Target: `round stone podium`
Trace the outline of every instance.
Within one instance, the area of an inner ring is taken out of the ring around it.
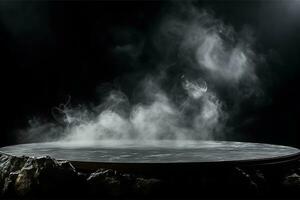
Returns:
[[[0,152],[6,154],[19,157],[20,156],[38,157],[45,156],[49,156],[57,160],[65,160],[71,162],[76,168],[84,170],[94,170],[100,168],[109,168],[127,171],[148,171],[164,169],[164,170],[185,169],[198,169],[205,166],[211,167],[215,167],[231,165],[242,165],[246,166],[257,165],[272,165],[287,164],[299,160],[300,156],[300,150],[296,148],[286,146],[258,143],[235,142],[223,141],[172,141],[111,141],[91,142],[87,143],[63,142],[36,143],[12,145],[0,148]]]

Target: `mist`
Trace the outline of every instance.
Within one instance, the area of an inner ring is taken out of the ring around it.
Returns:
[[[190,140],[207,140],[226,139],[226,134],[233,129],[227,122],[239,113],[242,103],[250,99],[255,103],[255,99],[261,99],[263,94],[256,70],[262,60],[262,56],[256,54],[253,49],[254,38],[250,29],[246,28],[238,30],[216,18],[213,12],[209,10],[202,10],[190,3],[179,3],[169,8],[154,22],[149,35],[137,33],[132,29],[117,31],[113,34],[124,34],[139,35],[125,44],[119,44],[113,47],[111,52],[118,63],[133,67],[137,71],[125,75],[131,84],[126,85],[134,86],[134,89],[123,91],[121,87],[100,94],[102,101],[98,104],[87,103],[75,106],[71,106],[72,97],[58,107],[53,108],[53,114],[54,122],[43,121],[37,118],[31,120],[28,129],[19,131],[20,142],[51,141],[77,142],[87,144],[106,140],[119,141],[115,145],[129,140],[147,144],[152,141],[163,140],[183,141]],[[147,64],[142,58],[146,56]],[[133,91],[129,95],[127,91]],[[139,78],[135,78],[137,73]]]

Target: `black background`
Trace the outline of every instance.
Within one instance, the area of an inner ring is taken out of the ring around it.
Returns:
[[[119,66],[111,55],[111,49],[119,44],[128,42],[131,38],[120,38],[115,36],[115,32],[122,31],[123,27],[131,27],[146,35],[152,30],[152,26],[170,3],[166,1],[67,1],[6,1],[0,2],[0,45],[1,85],[1,112],[2,118],[1,122],[0,141],[1,146],[16,143],[14,131],[28,126],[27,121],[34,116],[40,116],[46,118],[51,118],[51,108],[65,102],[68,95],[72,96],[72,104],[98,101],[96,93],[97,87],[102,83],[113,82],[117,77],[136,69]],[[270,102],[254,111],[259,116],[251,125],[241,128],[243,134],[232,139],[283,144],[300,147],[300,94],[300,82],[299,75],[300,69],[299,50],[300,38],[300,2],[290,1],[197,1],[197,6],[210,9],[227,24],[231,24],[237,29],[246,25],[253,29],[256,39],[257,50],[267,58],[269,83],[266,88],[266,92],[270,98]]]

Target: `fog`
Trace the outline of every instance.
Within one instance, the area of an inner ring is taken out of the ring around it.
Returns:
[[[171,7],[153,24],[151,34],[138,37],[134,40],[122,45],[116,45],[111,52],[119,62],[123,60],[137,69],[145,69],[139,79],[134,80],[134,72],[127,75],[135,87],[134,94],[128,94],[120,89],[113,89],[106,93],[100,94],[103,101],[98,104],[87,103],[76,106],[71,106],[72,97],[53,109],[53,117],[56,123],[39,120],[38,116],[30,121],[30,126],[25,130],[19,130],[20,142],[44,141],[59,141],[90,144],[101,141],[115,141],[114,145],[120,144],[124,141],[135,141],[141,144],[161,140],[172,140],[177,142],[189,140],[205,140],[226,139],[226,133],[232,129],[227,122],[233,116],[240,112],[240,105],[245,101],[251,99],[259,99],[263,93],[260,87],[260,81],[256,73],[256,69],[262,61],[262,56],[256,54],[253,49],[254,40],[250,29],[235,30],[231,25],[226,24],[216,17],[212,11],[199,9],[191,3],[179,3]],[[147,53],[153,62],[145,64],[140,62],[140,58]],[[137,34],[130,30],[124,30],[131,34]]]

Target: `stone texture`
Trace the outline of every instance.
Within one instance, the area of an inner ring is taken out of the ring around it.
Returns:
[[[79,172],[68,162],[55,160],[49,157],[34,158],[24,157],[16,157],[0,154],[0,198],[83,198],[129,198],[133,197],[162,198],[198,198],[203,197],[208,198],[239,197],[237,198],[250,197],[278,197],[283,198],[299,196],[300,186],[300,177],[297,169],[286,170],[276,169],[271,170],[245,169],[237,167],[232,167],[224,169],[211,169],[191,171],[184,171],[178,174],[164,174],[162,178],[145,176],[135,174],[123,173],[110,169],[99,169],[93,173]]]
[[[283,185],[285,188],[286,189],[290,191],[288,192],[295,193],[300,193],[300,175],[296,173],[293,173],[293,174],[286,176],[283,181]]]
[[[53,196],[57,193],[64,196],[71,192],[73,193],[76,192],[73,187],[80,187],[83,183],[84,180],[80,177],[74,168],[70,163],[66,162],[59,162],[49,157],[35,158],[22,157],[20,158],[13,157],[11,156],[1,155],[0,160],[0,183],[1,193],[3,196],[26,197],[37,196],[44,195]]]

